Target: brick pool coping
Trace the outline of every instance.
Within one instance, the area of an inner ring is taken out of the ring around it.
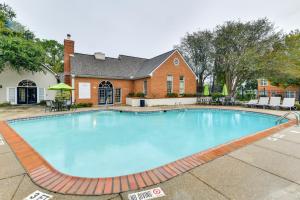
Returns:
[[[153,169],[139,173],[132,174],[123,176],[103,178],[89,178],[77,177],[64,174],[55,169],[19,135],[4,121],[0,121],[0,131],[6,141],[10,146],[18,159],[23,166],[34,183],[47,190],[63,194],[84,195],[96,195],[111,194],[135,190],[154,185],[168,180],[174,177],[201,165],[231,152],[256,141],[269,136],[279,131],[295,124],[296,120],[290,120],[287,122],[242,138],[206,150]]]

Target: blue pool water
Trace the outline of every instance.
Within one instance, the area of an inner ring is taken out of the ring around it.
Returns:
[[[240,111],[230,111],[207,109],[199,109],[197,110],[160,112],[147,113],[134,113],[110,111],[102,111],[81,113],[42,118],[30,120],[10,122],[11,127],[17,131],[21,136],[55,168],[61,172],[74,176],[89,177],[106,177],[124,175],[140,172],[154,168],[190,155],[227,142],[271,127],[275,125],[276,116]]]

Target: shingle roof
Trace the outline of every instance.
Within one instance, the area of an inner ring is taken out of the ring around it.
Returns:
[[[131,56],[121,55],[117,58],[106,57],[105,60],[99,60],[95,59],[94,55],[91,55],[76,53],[71,58],[71,73],[77,76],[105,77],[108,78],[132,79],[136,79],[149,76],[152,71],[156,68],[170,56],[175,50],[170,51],[150,59],[134,57]]]

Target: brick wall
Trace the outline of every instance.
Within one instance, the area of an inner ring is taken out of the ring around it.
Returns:
[[[184,61],[178,52],[175,52],[170,58],[163,63],[160,67],[155,70],[151,78],[150,90],[148,89],[149,93],[149,97],[154,98],[162,98],[166,96],[167,92],[167,76],[172,74],[173,78],[173,92],[179,94],[179,78],[180,76],[184,76],[185,80],[185,93],[195,94],[196,92],[196,80],[195,76],[188,66]],[[179,59],[179,65],[175,66],[173,62],[175,57]]]
[[[261,79],[258,79],[258,95],[259,97],[261,93],[266,92],[264,93],[268,96],[272,96],[272,92],[273,94],[275,93],[282,96],[283,97],[285,97],[285,93],[288,91],[295,92],[296,97],[298,100],[299,94],[299,87],[297,86],[291,86],[284,88],[286,87],[276,86],[272,85],[270,81],[267,81],[267,85],[261,85]]]
[[[126,97],[128,94],[129,93],[133,91],[133,81],[131,80],[112,80],[108,79],[90,78],[86,78],[76,77],[75,80],[75,95],[76,103],[93,103],[94,105],[98,105],[98,92],[99,84],[103,81],[109,81],[113,84],[113,88],[115,89],[117,88],[121,88],[122,92],[121,91],[122,98],[122,102],[124,105],[126,101]],[[91,99],[79,99],[78,89],[79,87],[79,82],[87,82],[91,84]]]
[[[151,78],[146,78],[142,79],[139,79],[134,81],[133,92],[136,93],[143,93],[144,91],[144,81],[147,80],[147,89],[148,93],[147,97],[151,96],[149,92],[151,91]]]
[[[74,41],[73,41],[69,39],[65,39],[64,42],[64,82],[69,85],[71,85],[71,77],[70,72],[71,72],[70,55],[73,54],[74,54]]]
[[[184,61],[178,52],[176,52],[158,68],[153,73],[152,77],[135,80],[115,80],[95,78],[91,78],[75,77],[75,95],[76,103],[86,103],[90,102],[97,106],[98,102],[98,89],[100,81],[110,81],[113,85],[114,89],[118,88],[122,88],[122,103],[125,104],[127,95],[132,92],[136,93],[144,91],[144,80],[147,80],[147,86],[148,93],[147,98],[162,98],[166,97],[167,93],[167,76],[172,74],[173,78],[173,92],[179,94],[179,77],[184,75],[185,83],[185,93],[194,94],[196,93],[196,79],[193,73]],[[79,99],[78,88],[78,82],[89,82],[91,85],[91,99]],[[173,62],[174,58],[179,58],[179,65],[175,66]]]

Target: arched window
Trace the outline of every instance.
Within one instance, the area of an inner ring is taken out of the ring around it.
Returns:
[[[111,82],[107,81],[103,81],[99,84],[99,88],[113,88],[113,84],[112,86]]]
[[[32,81],[28,80],[21,80],[23,81],[19,82],[18,86],[21,87],[36,87],[36,83]]]
[[[98,100],[99,102],[97,103],[102,104],[113,104],[113,93],[114,95],[113,87],[112,83],[108,81],[103,81],[101,82],[100,82],[98,90],[99,90],[98,94],[99,96],[99,100]]]

